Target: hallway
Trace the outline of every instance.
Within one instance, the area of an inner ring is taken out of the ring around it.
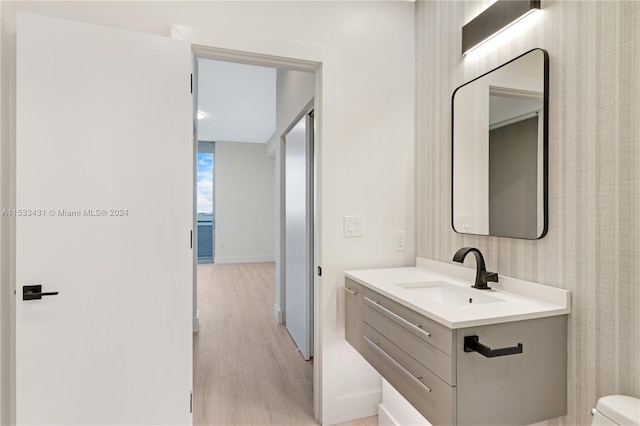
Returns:
[[[253,263],[249,264],[208,264],[198,265],[198,308],[200,312],[200,332],[194,335],[194,362],[193,419],[195,425],[316,425],[313,415],[313,365],[302,358],[284,326],[276,324],[272,312],[275,290],[275,263]]]

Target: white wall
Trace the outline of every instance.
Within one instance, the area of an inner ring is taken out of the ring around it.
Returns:
[[[267,148],[268,155],[275,158],[275,199],[280,201],[281,193],[284,197],[284,183],[282,179],[281,168],[283,164],[283,154],[281,138],[286,130],[293,124],[295,119],[312,100],[315,92],[315,81],[316,77],[314,73],[279,69],[276,78],[276,130],[268,143]],[[285,295],[280,284],[285,281],[283,264],[279,260],[284,258],[284,240],[281,248],[281,239],[284,228],[284,211],[280,202],[275,202],[275,243],[276,265],[276,279],[274,311],[274,317],[278,323],[282,323],[285,300]]]
[[[406,252],[394,252],[393,232],[403,230],[409,235],[414,235],[414,3],[400,1],[280,2],[2,2],[10,25],[14,19],[13,10],[17,9],[160,35],[170,35],[171,23],[208,29],[214,36],[207,39],[212,45],[240,50],[275,54],[274,46],[284,46],[278,56],[304,58],[318,53],[322,63],[320,75],[322,82],[317,138],[322,141],[317,148],[317,156],[321,164],[320,193],[322,204],[319,209],[322,276],[317,282],[322,352],[316,361],[322,380],[322,423],[330,424],[375,413],[381,392],[380,378],[344,340],[343,297],[344,269],[405,266],[414,264],[414,239],[408,238]],[[342,238],[343,215],[365,216],[365,234],[363,238]],[[16,83],[4,72],[1,80],[9,79],[9,88]],[[6,173],[2,180],[11,182],[11,173]],[[10,99],[3,97],[4,107],[11,105]]]
[[[258,143],[215,142],[214,172],[215,221],[215,263],[234,263],[274,261],[274,186],[275,160],[266,156],[266,144]]]
[[[278,69],[276,79],[276,129],[273,135],[268,142],[268,146],[267,150],[270,156],[274,156],[277,149],[281,141],[281,137],[285,131],[292,123],[305,106],[312,100],[315,90],[315,74],[310,72],[305,72],[290,70]]]

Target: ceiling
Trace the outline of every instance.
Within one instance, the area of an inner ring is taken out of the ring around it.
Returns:
[[[276,69],[264,67],[202,59],[198,59],[198,110],[206,115],[198,120],[198,141],[220,141],[266,143],[275,131],[276,123]]]

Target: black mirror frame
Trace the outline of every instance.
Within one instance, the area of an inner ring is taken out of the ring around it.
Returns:
[[[455,233],[463,235],[473,235],[491,237],[497,237],[529,240],[531,241],[541,239],[547,235],[549,225],[548,202],[548,169],[549,163],[548,159],[549,109],[549,56],[547,51],[541,48],[534,48],[520,55],[497,67],[492,69],[460,86],[455,89],[451,98],[451,192],[451,212],[450,221],[451,227]],[[543,208],[544,226],[541,234],[536,238],[525,238],[495,235],[477,234],[457,231],[454,226],[454,197],[453,195],[454,187],[454,102],[455,96],[458,90],[505,66],[534,51],[541,51],[543,54],[544,67],[543,122],[543,196],[544,204]]]

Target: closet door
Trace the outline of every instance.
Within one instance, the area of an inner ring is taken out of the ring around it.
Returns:
[[[285,217],[286,221],[285,232],[286,251],[285,264],[285,325],[305,360],[309,360],[313,353],[313,116],[305,115],[285,137]]]

